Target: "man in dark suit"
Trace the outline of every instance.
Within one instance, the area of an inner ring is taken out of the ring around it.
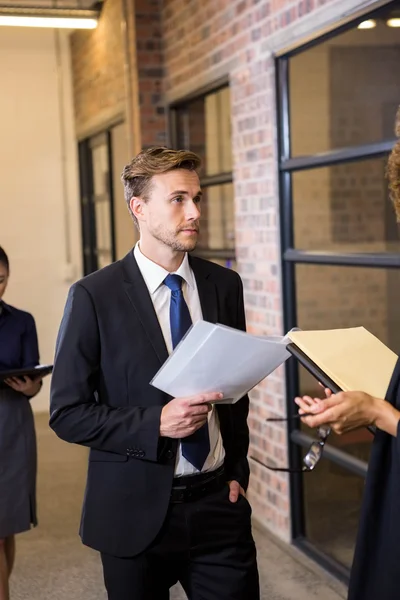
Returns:
[[[247,456],[249,437],[247,423],[248,397],[232,405],[218,405],[219,391],[188,398],[172,398],[148,384],[193,322],[201,318],[245,330],[242,282],[235,272],[186,254],[195,248],[199,232],[201,193],[197,171],[201,160],[192,152],[153,148],[142,152],[124,168],[123,179],[128,208],[140,232],[140,241],[125,258],[86,277],[71,287],[58,337],[52,382],[50,425],[62,439],[90,447],[88,476],[80,531],[83,543],[101,552],[105,583],[109,600],[167,600],[171,586],[180,581],[190,600],[259,600],[259,590],[255,547],[251,530],[251,509],[245,496],[249,475]]]

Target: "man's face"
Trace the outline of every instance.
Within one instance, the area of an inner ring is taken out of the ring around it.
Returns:
[[[193,171],[189,171],[185,169],[177,169],[167,173],[153,176],[147,202],[141,204],[140,225],[141,235],[153,238],[174,250],[184,252],[193,250],[197,243],[199,232],[200,206],[201,193],[198,175]]]
[[[0,263],[0,300],[2,297],[6,289],[8,281],[8,270],[6,266],[1,262]]]

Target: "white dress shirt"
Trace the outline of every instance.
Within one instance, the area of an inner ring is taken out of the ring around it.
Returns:
[[[160,325],[169,355],[173,349],[169,316],[171,291],[163,282],[169,272],[143,255],[137,242],[134,251],[134,255],[151,297]],[[189,263],[187,253],[184,258],[179,268],[175,273],[183,278],[182,289],[193,323],[202,319],[202,312],[195,278]],[[210,445],[210,452],[202,468],[202,472],[211,471],[222,465],[225,454],[221,436],[218,415],[214,406],[208,414],[208,422]],[[200,472],[182,456],[181,443],[179,443],[175,468],[175,476],[181,476]]]

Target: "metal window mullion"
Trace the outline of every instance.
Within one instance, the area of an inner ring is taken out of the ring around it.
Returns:
[[[113,153],[111,131],[112,130],[108,129],[106,137],[107,148],[108,168],[108,176],[107,180],[109,200],[110,230],[111,246],[111,257],[113,263],[116,259],[116,230],[115,215],[114,206],[115,202],[114,199],[113,176]]]
[[[294,243],[292,185],[291,174],[280,169],[279,173],[280,191],[280,224],[282,251],[282,277],[284,327],[286,332],[296,325],[296,295],[294,265],[283,259],[286,249],[292,247]],[[276,93],[278,101],[278,138],[280,163],[289,159],[291,150],[290,129],[289,74],[289,61],[286,57],[277,61],[277,89]],[[297,472],[289,475],[290,487],[291,533],[293,539],[305,536],[305,515],[303,485],[303,476]],[[298,393],[298,369],[295,360],[291,359],[286,362],[285,373],[287,411],[290,416],[294,411],[293,397]],[[289,444],[288,452],[289,466],[295,469],[301,466],[301,458],[299,448],[293,444]],[[293,419],[289,419],[287,425],[287,431],[289,439],[296,425]]]
[[[319,252],[299,250],[292,248],[287,248],[283,256],[284,263],[307,264],[335,266],[355,266],[371,268],[400,268],[400,253],[359,253]]]
[[[214,175],[206,176],[200,178],[200,185],[204,188],[233,182],[233,172],[228,172],[226,173],[219,173]]]
[[[333,165],[382,157],[388,154],[396,143],[396,139],[392,139],[375,143],[336,149],[325,152],[312,155],[293,157],[282,157],[280,165],[280,170],[294,172],[298,171],[331,166]]]

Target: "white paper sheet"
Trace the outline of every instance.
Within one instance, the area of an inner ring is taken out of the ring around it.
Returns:
[[[291,356],[285,346],[291,340],[286,337],[264,337],[256,336],[225,326],[198,320],[190,329],[150,383],[155,387],[174,397],[185,397],[208,392],[223,392],[224,398],[218,403],[235,403]]]

